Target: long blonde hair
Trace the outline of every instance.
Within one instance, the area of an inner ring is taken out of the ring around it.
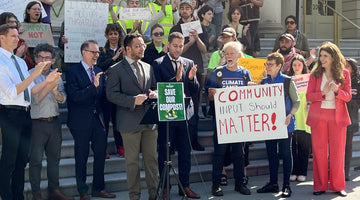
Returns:
[[[342,84],[344,83],[344,79],[343,72],[345,65],[346,61],[340,50],[336,45],[331,42],[327,41],[322,44],[319,49],[319,56],[322,50],[330,54],[333,59],[333,61],[330,71],[331,69],[331,74],[333,79],[337,82],[341,84]],[[319,58],[317,64],[317,66],[313,69],[311,73],[317,78],[320,77],[325,70],[326,69],[322,67],[322,65]]]

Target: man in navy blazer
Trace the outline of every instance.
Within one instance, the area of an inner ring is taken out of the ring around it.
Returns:
[[[186,114],[186,121],[170,122],[169,135],[176,148],[178,151],[179,179],[188,198],[199,198],[201,197],[189,188],[189,175],[191,167],[191,163],[190,154],[191,150],[188,130],[187,126],[196,123],[194,112],[194,104],[191,98],[193,94],[197,93],[199,89],[199,84],[196,78],[196,73],[197,67],[192,60],[180,56],[182,53],[184,46],[184,36],[178,32],[174,32],[169,35],[167,46],[168,44],[169,53],[155,60],[152,65],[157,82],[183,82],[184,86]],[[164,167],[164,162],[166,159],[166,123],[160,121],[158,131],[158,147],[159,145],[158,154],[159,172],[161,173]],[[179,190],[179,195],[183,195],[181,190]]]
[[[86,169],[89,152],[90,142],[94,155],[93,176],[92,193],[92,197],[115,198],[115,194],[110,194],[105,191],[104,173],[106,146],[107,148],[107,140],[105,132],[103,113],[100,104],[100,100],[104,90],[104,78],[101,69],[95,66],[100,53],[98,43],[93,40],[86,40],[81,46],[81,51],[83,59],[80,63],[71,67],[66,74],[66,90],[68,97],[67,106],[68,104],[68,126],[74,139],[75,145],[75,169],[77,189],[80,194],[80,200],[86,200],[90,199],[88,195],[88,187],[86,184]]]

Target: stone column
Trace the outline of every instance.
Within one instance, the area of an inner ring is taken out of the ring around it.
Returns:
[[[274,0],[268,1],[270,0],[264,0],[263,8],[262,6],[260,9],[260,16],[261,18],[259,26],[260,37],[263,38],[274,38],[284,30],[282,24],[281,25],[282,18],[281,20],[282,14],[281,16],[282,11],[281,0]]]

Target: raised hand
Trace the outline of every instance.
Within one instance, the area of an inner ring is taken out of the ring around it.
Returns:
[[[183,63],[181,63],[177,70],[176,77],[176,81],[181,81],[182,77],[183,67]]]
[[[99,74],[98,72],[94,78],[94,86],[97,87],[98,87],[100,83],[99,79],[100,81],[100,75],[104,73],[103,72],[99,72]]]
[[[197,65],[196,64],[190,69],[189,74],[189,76],[188,76],[190,80],[194,80],[193,79],[196,74],[197,70]]]
[[[46,61],[44,62],[39,62],[35,67],[33,73],[32,71],[32,75],[34,75],[36,77],[40,75],[45,67],[49,65],[51,65],[51,61]],[[56,70],[57,72],[57,69]]]

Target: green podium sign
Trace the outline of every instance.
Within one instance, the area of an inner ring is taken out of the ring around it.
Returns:
[[[157,83],[158,95],[158,105],[159,121],[178,121],[185,120],[185,109],[183,89],[183,83],[173,83],[175,82],[166,83],[162,82],[162,83],[158,82],[160,83]]]

